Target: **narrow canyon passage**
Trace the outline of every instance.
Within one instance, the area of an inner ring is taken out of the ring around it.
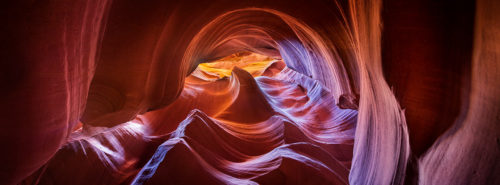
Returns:
[[[4,1],[0,7],[0,56],[2,60],[0,69],[0,185],[27,184],[48,185],[71,184],[312,184],[395,185],[465,185],[500,184],[500,78],[500,1],[496,0],[227,0],[36,0]]]

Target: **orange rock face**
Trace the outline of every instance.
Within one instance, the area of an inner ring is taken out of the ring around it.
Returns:
[[[237,1],[211,0],[164,1],[108,0],[36,1],[21,0],[2,3],[0,7],[0,28],[2,64],[0,70],[0,184],[294,184],[458,184],[500,184],[500,110],[500,1],[388,0],[241,0]]]
[[[284,183],[291,180],[299,184],[348,184],[348,175],[351,162],[357,111],[348,109],[342,110],[336,107],[331,94],[318,82],[292,70],[282,65],[268,65],[260,73],[274,75],[253,77],[249,72],[237,67],[233,68],[231,76],[214,80],[214,75],[194,76],[207,73],[200,71],[187,77],[185,87],[179,98],[172,104],[162,109],[150,112],[133,121],[109,129],[99,128],[86,132],[81,129],[74,132],[70,137],[70,141],[41,169],[22,183],[29,184],[35,182],[42,184],[54,183],[59,184],[118,184],[122,183],[143,184],[253,184],[257,183],[268,184]],[[95,178],[103,173],[105,178]],[[67,168],[75,165],[82,168]],[[70,174],[79,174],[77,178]],[[274,74],[268,71],[279,71]]]

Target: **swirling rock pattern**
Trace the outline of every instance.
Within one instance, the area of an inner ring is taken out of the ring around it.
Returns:
[[[85,1],[22,0],[1,3],[0,14],[2,25],[0,29],[2,64],[0,68],[0,147],[0,184],[99,184],[154,183],[170,178],[170,183],[194,181],[198,179],[182,174],[194,174],[207,183],[279,183],[403,184],[500,184],[500,148],[499,108],[500,2],[495,0],[434,1],[360,0],[227,1],[223,0],[144,1],[126,0],[91,0]],[[210,75],[196,71],[196,66],[233,54],[251,52],[269,57],[274,61],[257,78],[237,68],[225,77]],[[181,160],[183,155],[190,156],[191,160]]]
[[[173,103],[166,108],[143,115],[140,119],[111,128],[98,128],[89,134],[80,129],[71,134],[69,143],[62,148],[50,162],[23,183],[60,184],[117,184],[121,183],[144,184],[280,184],[348,184],[348,179],[357,114],[357,110],[339,109],[328,90],[312,79],[281,65],[271,65],[267,70],[282,71],[272,76],[260,76],[255,78],[249,73],[237,67],[233,69],[232,76],[214,81],[207,77],[207,81],[193,75],[189,76],[181,96],[191,96],[175,100],[185,102]],[[228,99],[228,104],[217,111],[203,106],[213,101],[205,91],[218,88],[230,88],[233,94],[222,96]],[[177,109],[175,116],[158,117],[154,114],[170,113]],[[192,88],[201,84],[209,87],[201,88]],[[155,124],[174,126],[160,127]],[[222,82],[231,87],[220,86]],[[81,174],[76,177],[68,174]],[[210,112],[204,114],[203,108]],[[77,165],[82,168],[70,168]],[[106,178],[95,178],[102,175]],[[156,152],[151,152],[157,146]],[[195,104],[187,102],[193,100]],[[181,116],[183,120],[178,121]]]

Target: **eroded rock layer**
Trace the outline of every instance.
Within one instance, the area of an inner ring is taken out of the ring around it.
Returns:
[[[181,1],[93,0],[56,1],[52,0],[20,0],[3,2],[0,11],[1,28],[0,107],[0,184],[36,183],[45,184],[110,184],[136,182],[154,183],[173,166],[165,164],[178,154],[193,156],[196,160],[182,161],[196,169],[213,168],[213,171],[197,171],[207,182],[278,183],[287,178],[306,183],[293,169],[302,169],[320,182],[346,182],[342,169],[336,169],[338,162],[349,169],[349,183],[357,185],[376,184],[500,184],[500,96],[500,0],[467,0],[459,1],[437,0],[272,0],[185,0]],[[227,66],[207,63],[235,53],[252,52],[268,57],[269,70],[251,72],[252,76],[237,68],[231,76],[230,69],[214,70],[209,68]],[[232,137],[236,143],[226,140],[212,143],[186,138],[192,132],[198,132],[199,137]],[[262,167],[262,171],[247,170],[238,157],[240,153],[251,157],[248,164]],[[159,171],[140,171],[163,151],[166,157],[154,163]],[[213,132],[193,131],[192,127],[217,129]],[[355,125],[347,109],[357,109]],[[263,130],[260,124],[270,124],[277,132]],[[205,63],[207,70],[202,72],[195,70],[199,63]],[[211,151],[220,144],[231,151]],[[259,160],[269,162],[270,168],[264,168]],[[251,139],[242,130],[256,133]],[[257,140],[266,144],[251,145]],[[311,153],[303,148],[308,148],[319,153]],[[343,154],[352,149],[352,156]],[[194,179],[183,175],[185,181]],[[332,175],[330,169],[339,173]]]
[[[292,70],[283,65],[282,61],[275,61],[276,65],[268,65],[263,73],[269,76],[253,76],[248,72],[235,66],[230,77],[214,80],[212,75],[204,76],[191,75],[187,78],[184,90],[176,101],[165,108],[142,115],[134,121],[125,123],[112,128],[95,128],[86,131],[81,129],[74,132],[65,146],[41,169],[23,182],[27,184],[34,182],[42,184],[118,184],[122,183],[147,184],[348,184],[348,176],[351,162],[357,111],[338,108],[330,92],[316,81]],[[210,92],[227,92],[218,95]],[[216,100],[218,107],[213,107]],[[198,75],[205,73],[193,72]]]

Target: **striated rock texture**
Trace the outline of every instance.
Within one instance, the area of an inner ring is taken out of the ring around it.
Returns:
[[[271,65],[265,73],[273,76],[261,76],[254,78],[250,73],[238,68],[233,69],[232,76],[214,81],[210,78],[202,78],[191,75],[187,78],[184,90],[176,101],[165,108],[142,115],[138,119],[110,128],[97,128],[88,133],[81,129],[74,132],[66,145],[62,147],[50,161],[39,170],[23,181],[23,184],[119,184],[123,183],[142,184],[313,184],[348,184],[348,176],[351,162],[357,111],[337,108],[330,92],[316,81],[285,67],[278,65]],[[215,99],[207,90],[216,90],[220,92],[227,88],[230,93],[216,99],[221,102],[229,102],[218,107],[211,106]],[[281,72],[273,74],[272,70]]]
[[[0,54],[3,60],[0,70],[0,147],[0,184],[247,184],[500,184],[500,70],[500,2],[495,0],[460,1],[434,0],[304,0],[282,1],[255,0],[249,1],[203,0],[165,1],[104,0],[70,1],[39,0],[34,1],[3,2],[0,11],[2,21]],[[265,67],[260,70],[233,68],[212,63],[204,64],[205,71],[197,69],[197,65],[249,52],[267,57]]]

